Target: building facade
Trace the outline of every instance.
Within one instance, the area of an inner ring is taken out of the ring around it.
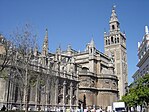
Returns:
[[[127,86],[128,86],[128,78],[127,61],[127,55],[126,42],[126,38],[125,34],[120,31],[120,24],[117,17],[115,9],[115,7],[113,7],[112,12],[109,23],[109,27],[110,27],[109,33],[104,32],[104,44],[105,54],[113,58],[114,65],[115,69],[115,73],[118,78],[119,82],[118,81],[119,98],[121,99],[122,96],[125,95]]]
[[[114,66],[112,61],[111,58],[97,50],[94,43],[93,39],[92,38],[91,42],[86,45],[86,47],[85,51],[81,52],[77,52],[70,47],[72,46],[68,46],[67,52],[64,52],[65,55],[69,55],[74,57],[76,63],[80,66],[81,66],[81,70],[79,73],[79,94],[78,96],[80,105],[84,107],[85,108],[91,108],[100,107],[105,108],[109,105],[112,105],[113,102],[118,100],[118,79],[116,75],[114,73]]]
[[[78,108],[78,99],[79,79],[78,74],[79,68],[77,64],[74,61],[73,57],[61,55],[60,50],[61,49],[57,49],[56,53],[54,54],[48,52],[48,33],[46,29],[46,34],[43,45],[42,50],[42,52],[40,52],[36,49],[35,49],[29,64],[29,68],[28,77],[32,77],[33,79],[29,81],[34,81],[34,83],[29,82],[28,86],[29,86],[27,90],[28,92],[27,99],[28,105],[28,109],[35,110],[45,110],[49,109],[51,110],[55,110],[59,109],[65,111],[67,108],[76,109]],[[22,63],[18,63],[19,65],[17,69],[13,65],[9,64],[8,65],[1,73],[0,84],[0,106],[2,107],[3,104],[7,105],[8,110],[14,108],[12,107],[16,107],[19,109],[24,109],[25,105],[25,86],[22,85],[26,84],[20,79],[25,77],[19,72],[17,70],[21,71],[23,65]],[[1,46],[3,43],[4,37],[1,36]],[[4,52],[1,52],[1,60],[2,62]],[[5,78],[1,77],[8,73]],[[4,49],[3,45],[0,49]],[[21,77],[19,77],[18,73],[20,73]]]
[[[125,88],[127,85],[127,63],[126,42],[126,38],[124,34],[120,32],[118,20],[114,9],[113,7],[110,22],[110,34],[104,33],[105,53],[98,51],[96,47],[93,38],[86,46],[86,50],[81,52],[75,50],[71,48],[71,45],[68,45],[67,50],[61,50],[60,46],[56,51],[56,53],[48,53],[48,32],[46,29],[46,34],[44,40],[41,53],[37,48],[34,49],[33,58],[31,61],[31,68],[34,74],[36,81],[35,85],[29,87],[29,94],[28,101],[29,107],[33,110],[41,109],[43,110],[48,108],[53,109],[60,109],[65,111],[67,108],[74,109],[83,107],[84,108],[93,108],[100,107],[105,108],[110,105],[112,105],[112,102],[119,100],[119,95],[121,96],[125,94]],[[14,82],[8,78],[0,78],[0,89],[1,93],[0,96],[0,100],[1,104],[6,104],[10,109],[14,106],[20,108],[19,105],[24,106],[25,101],[24,100],[24,90],[20,91],[19,84],[14,83],[16,78],[13,78]],[[6,68],[7,74],[15,74],[15,72]],[[21,98],[19,94],[23,95]],[[1,55],[5,52],[1,52]],[[43,81],[41,84],[41,80]]]
[[[143,37],[142,42],[138,42],[138,56],[139,60],[137,66],[138,67],[140,68],[137,70],[133,76],[134,81],[135,81],[142,77],[146,74],[149,74],[149,35],[148,26],[145,26],[145,35]]]

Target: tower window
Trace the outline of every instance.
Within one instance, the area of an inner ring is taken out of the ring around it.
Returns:
[[[106,41],[106,46],[107,44],[107,39]]]
[[[117,43],[116,37],[115,39],[115,43]]]
[[[90,49],[91,54],[92,53],[92,49]]]
[[[146,53],[147,49],[145,46],[145,51]]]
[[[119,38],[117,38],[117,42],[119,43]]]
[[[113,45],[114,41],[113,37],[111,37],[111,38],[111,42]]]
[[[108,40],[108,44],[110,45],[110,40]]]
[[[113,31],[115,28],[115,26],[113,24],[112,27]]]
[[[117,28],[119,28],[119,25],[117,25]]]

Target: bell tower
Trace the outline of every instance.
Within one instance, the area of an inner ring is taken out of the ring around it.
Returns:
[[[117,17],[115,9],[115,5],[114,7],[113,5],[112,12],[110,19],[109,24],[110,29],[108,33],[104,32],[104,46],[105,54],[112,56],[115,68],[115,73],[117,76],[119,80],[118,83],[119,94],[119,98],[120,100],[122,96],[125,95],[128,84],[128,80],[127,76],[128,78],[127,61],[127,55],[126,42],[126,38],[125,34],[120,31],[120,24]]]

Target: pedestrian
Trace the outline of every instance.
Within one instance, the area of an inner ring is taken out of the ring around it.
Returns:
[[[2,106],[1,111],[5,111],[6,109],[5,105],[3,105],[3,108]]]
[[[17,107],[15,106],[11,109],[13,110],[17,110]]]

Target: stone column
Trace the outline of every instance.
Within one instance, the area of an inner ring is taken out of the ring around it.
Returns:
[[[60,74],[60,62],[56,62],[55,70],[56,72],[56,76],[59,76]]]
[[[23,103],[23,96],[20,96],[24,93],[23,92],[22,88],[18,87],[14,87],[16,88],[13,90],[17,90],[13,92],[15,93],[11,95],[13,96],[10,97],[12,97],[12,101],[15,102],[15,100],[18,100],[17,101],[17,103],[21,103],[21,99]],[[16,99],[15,98],[16,94],[17,94],[17,99]],[[11,90],[10,89],[10,91],[11,91]],[[21,94],[21,92],[22,92],[22,93]],[[17,92],[17,93],[16,93],[16,92]]]
[[[35,102],[36,106],[35,104],[35,110],[38,110],[37,107],[38,109],[37,105],[39,105],[39,78],[38,78],[36,83],[36,87],[35,98]]]
[[[59,80],[57,78],[55,88],[55,105],[58,105],[58,88]]]
[[[63,84],[63,112],[65,112],[65,108],[66,96],[66,81],[64,81]]]
[[[46,97],[45,95],[46,99],[45,100],[46,104],[45,102],[46,107],[45,105],[45,111],[47,111],[49,102],[49,92],[50,90],[49,89],[48,78],[47,81],[45,93]]]
[[[72,103],[73,97],[72,99],[73,95],[73,85],[71,81],[70,86],[70,109],[72,109]]]
[[[42,87],[41,88],[41,94],[40,92],[41,96],[40,103],[42,106],[41,105],[41,110],[44,110],[45,109],[45,105],[46,101],[45,102],[46,98],[46,87],[44,86]]]
[[[31,86],[30,87],[30,91],[29,95],[30,93],[29,104],[34,104],[35,102],[35,87]]]
[[[76,105],[75,103],[76,107],[77,110],[78,106],[79,101],[78,103],[79,93],[79,84],[77,84],[76,87]]]
[[[8,97],[9,101],[7,102],[14,102],[15,98],[14,95],[15,97],[15,91],[16,87],[11,83],[10,82],[9,93],[9,99]],[[19,94],[18,93],[18,95],[19,95]]]

